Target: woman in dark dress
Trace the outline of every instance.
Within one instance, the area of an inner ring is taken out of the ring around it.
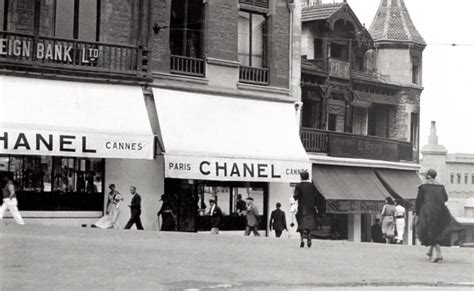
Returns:
[[[302,182],[298,184],[295,188],[294,194],[294,198],[298,203],[298,210],[296,214],[296,218],[298,225],[297,231],[300,232],[301,240],[300,247],[304,247],[304,238],[308,239],[307,240],[307,244],[308,248],[311,247],[311,232],[317,229],[317,191],[314,185],[309,180],[309,174],[306,172],[302,172],[300,175]]]
[[[442,260],[440,245],[443,239],[445,231],[449,225],[451,217],[450,213],[445,204],[448,198],[445,187],[435,180],[437,174],[435,170],[429,169],[426,175],[426,181],[419,186],[416,204],[416,213],[417,217],[416,228],[418,239],[421,241],[422,245],[429,246],[430,248],[427,254],[430,258],[431,262],[437,262]],[[436,251],[435,255],[433,257],[433,249]]]
[[[162,204],[161,208],[158,212],[157,215],[162,217],[162,222],[161,231],[172,231],[176,230],[176,226],[175,205],[175,200],[174,202],[171,195],[162,194],[161,198]]]

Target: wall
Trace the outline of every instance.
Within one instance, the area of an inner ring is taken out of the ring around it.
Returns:
[[[105,182],[107,186],[112,183],[116,184],[117,189],[122,195],[125,198],[120,207],[121,213],[118,221],[123,228],[130,217],[130,211],[128,206],[131,200],[129,189],[131,185],[136,186],[138,192],[142,198],[142,212],[141,219],[145,230],[156,230],[157,212],[161,204],[159,201],[160,197],[164,192],[164,168],[162,155],[154,160],[110,159],[106,160]]]
[[[378,49],[377,60],[377,73],[379,73],[383,79],[394,82],[404,84],[412,84],[412,73],[411,58],[409,50],[405,49],[390,48]]]
[[[269,215],[268,219],[270,219],[270,215],[272,211],[276,209],[276,203],[280,202],[282,206],[281,208],[286,214],[287,225],[289,232],[285,232],[282,234],[282,238],[287,238],[289,234],[291,238],[292,237],[299,237],[299,233],[296,232],[297,225],[296,220],[289,210],[290,206],[290,199],[293,195],[295,189],[288,183],[269,183]],[[275,232],[269,233],[269,237],[275,237]],[[293,228],[290,225],[292,221],[296,224]],[[269,220],[268,222],[268,228],[269,226]]]

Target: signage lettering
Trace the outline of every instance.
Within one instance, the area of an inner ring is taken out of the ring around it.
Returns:
[[[361,158],[382,160],[395,161],[399,161],[398,146],[397,144],[393,142],[373,139],[368,139],[363,137],[347,136],[333,134],[329,136],[329,155],[337,157],[344,157]]]
[[[8,147],[8,134],[9,133],[5,132],[4,131],[3,136],[0,137],[0,141],[3,141],[4,147],[4,149],[7,149]]]
[[[40,150],[40,144],[42,144],[46,147],[48,151],[52,151],[53,149],[53,135],[48,135],[49,139],[48,141],[41,135],[40,134],[36,134],[36,150]]]
[[[73,63],[72,53],[74,48],[72,44],[55,44],[43,42],[39,42],[35,44],[36,52],[35,57],[37,60],[54,61]],[[0,38],[0,56],[30,58],[32,54],[33,40],[17,40],[19,39],[12,40],[4,38]],[[76,47],[75,51],[76,55],[80,56],[80,59],[74,60],[74,63],[81,64],[88,64],[98,59],[99,55],[99,50],[96,48],[89,48],[84,45],[83,47]]]
[[[18,136],[17,140],[15,144],[14,149],[18,149],[20,147],[25,147],[25,149],[30,150],[31,148],[26,137],[24,133],[20,133]]]
[[[60,151],[67,152],[75,152],[75,149],[73,148],[67,148],[64,146],[71,145],[72,145],[72,140],[76,139],[75,138],[74,136],[68,135],[60,135],[59,138],[59,145]]]
[[[207,176],[210,175],[211,172],[209,170],[205,171],[203,169],[203,165],[211,166],[210,165],[210,163],[206,161],[202,161],[204,162],[201,162],[200,167],[200,171],[203,175]]]

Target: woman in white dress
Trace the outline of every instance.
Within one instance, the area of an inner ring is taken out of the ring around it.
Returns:
[[[396,230],[396,234],[395,239],[397,244],[402,244],[404,235],[406,222],[405,221],[405,216],[406,212],[405,208],[401,205],[402,201],[397,199],[396,202],[395,212]]]
[[[120,225],[118,224],[118,220],[120,213],[120,203],[123,199],[120,193],[115,190],[115,184],[111,184],[109,187],[110,191],[108,194],[108,198],[107,211],[105,215],[98,221],[93,225],[99,228],[106,229],[110,228],[119,229]]]

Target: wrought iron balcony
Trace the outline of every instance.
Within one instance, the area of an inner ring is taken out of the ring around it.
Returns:
[[[171,55],[170,72],[174,74],[189,75],[189,76],[204,77],[205,75],[205,60],[202,58],[195,58],[175,55]]]
[[[268,85],[269,79],[269,72],[268,68],[250,67],[241,65],[240,67],[239,76],[239,81],[243,83],[247,83],[261,85]]]
[[[32,34],[17,33],[0,31],[0,67],[7,67],[16,70],[40,70],[42,71],[49,70],[55,73],[81,73],[98,75],[124,77],[128,78],[132,76],[140,78],[144,78],[148,74],[147,57],[148,52],[144,49],[138,46],[84,41],[52,37],[36,36]]]
[[[307,152],[320,153],[325,153],[330,156],[337,157],[356,158],[392,161],[396,162],[403,161],[414,161],[413,148],[411,143],[401,141],[370,136],[364,136],[348,133],[336,132],[306,128],[301,128],[300,134],[303,145]]]
[[[239,0],[239,3],[241,3],[256,6],[266,8],[270,7],[269,6],[269,0]]]

